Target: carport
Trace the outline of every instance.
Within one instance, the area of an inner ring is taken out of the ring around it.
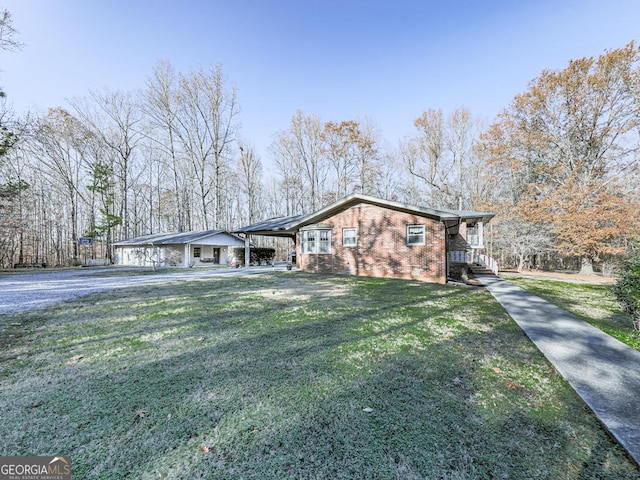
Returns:
[[[301,219],[306,215],[293,215],[295,216],[276,217],[234,230],[232,233],[243,235],[244,239],[245,257],[245,267],[249,267],[250,253],[251,237],[255,235],[258,236],[263,236],[284,238],[288,238],[292,240],[295,248],[296,236],[295,230],[290,229]]]

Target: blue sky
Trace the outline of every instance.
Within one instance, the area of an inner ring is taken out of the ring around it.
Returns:
[[[242,136],[254,144],[265,161],[273,133],[286,128],[296,110],[319,115],[324,120],[370,119],[378,126],[384,140],[394,147],[400,138],[414,133],[413,120],[428,108],[441,108],[447,113],[462,105],[489,122],[544,69],[564,68],[570,59],[602,54],[604,50],[620,47],[640,36],[640,0],[541,0],[361,1],[305,0],[291,1],[247,0],[207,1],[123,0],[0,0],[0,7],[8,8],[25,49],[17,52],[0,52],[0,84],[18,113],[58,106],[70,108],[65,99],[86,96],[90,90],[135,90],[143,87],[159,59],[167,59],[180,71],[220,63],[229,81],[237,86]]]

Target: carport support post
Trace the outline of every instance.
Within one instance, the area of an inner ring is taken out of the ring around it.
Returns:
[[[245,250],[245,267],[249,267],[250,261],[250,236],[247,232],[247,234],[245,234],[244,244]]]

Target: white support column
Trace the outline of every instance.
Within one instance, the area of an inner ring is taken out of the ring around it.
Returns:
[[[189,267],[190,259],[190,244],[186,243],[184,247],[184,257],[183,266],[185,267]]]
[[[244,245],[245,249],[245,267],[249,267],[250,261],[250,236],[247,232],[245,235]]]

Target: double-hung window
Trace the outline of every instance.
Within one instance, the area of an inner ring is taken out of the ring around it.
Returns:
[[[358,245],[357,244],[357,229],[353,228],[344,228],[343,231],[343,246],[349,246],[349,247]]]
[[[317,253],[327,254],[331,253],[331,230],[318,230],[319,234],[318,251]]]
[[[483,248],[483,223],[479,221],[475,225],[471,226],[467,226],[467,242],[471,248]]]
[[[317,254],[331,254],[331,229],[309,229],[301,231],[301,249],[302,253]]]
[[[314,230],[302,231],[302,253],[315,253],[316,249],[317,241],[318,231]]]
[[[407,225],[407,235],[406,239],[407,245],[425,245],[425,225]]]

